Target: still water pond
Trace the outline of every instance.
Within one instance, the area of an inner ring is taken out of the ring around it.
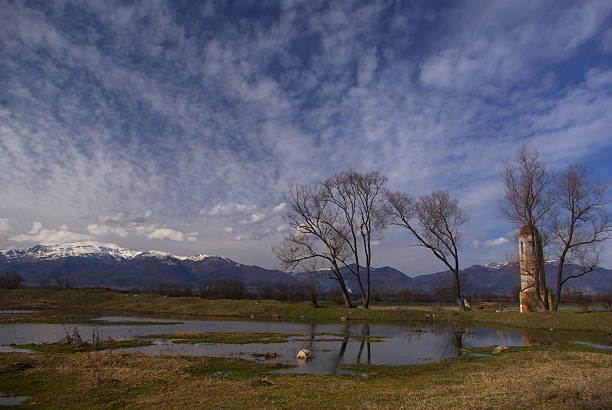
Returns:
[[[398,365],[431,363],[458,356],[463,348],[498,345],[515,346],[568,339],[552,331],[545,335],[523,334],[513,330],[478,328],[435,327],[419,324],[381,324],[346,322],[335,324],[309,324],[272,321],[192,320],[178,319],[183,323],[177,324],[175,319],[166,319],[176,324],[129,325],[128,321],[151,322],[152,318],[122,317],[99,317],[95,320],[122,323],[117,325],[98,325],[89,323],[55,324],[0,324],[0,351],[15,351],[8,345],[57,342],[76,326],[85,341],[98,333],[101,340],[111,338],[115,340],[141,339],[153,341],[153,345],[143,347],[120,349],[115,351],[136,352],[152,355],[183,355],[243,358],[253,360],[267,360],[260,357],[267,352],[276,352],[276,357],[266,361],[292,364],[298,366],[282,372],[322,374],[342,374],[341,364],[365,364]],[[220,344],[214,343],[183,344],[174,343],[169,339],[147,338],[148,335],[174,333],[180,332],[259,332],[282,333],[294,335],[285,343]],[[296,359],[296,353],[301,349],[311,349],[313,359],[304,362]],[[570,341],[590,342],[578,336]]]

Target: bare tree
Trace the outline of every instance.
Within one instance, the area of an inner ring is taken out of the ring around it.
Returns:
[[[563,285],[568,281],[585,275],[591,272],[598,266],[602,243],[611,238],[612,234],[612,222],[609,218],[606,208],[610,201],[607,197],[608,184],[592,184],[587,181],[588,175],[587,169],[583,165],[573,164],[557,178],[553,192],[556,206],[552,215],[550,225],[551,238],[558,255],[558,265],[556,275],[556,286],[554,310],[558,309],[561,297]],[[567,263],[575,263],[580,269],[571,273],[565,272]]]
[[[273,252],[280,260],[284,270],[294,269],[317,260],[322,260],[329,264],[333,279],[337,281],[342,292],[346,307],[353,307],[345,281],[340,271],[341,260],[347,260],[349,253],[343,238],[346,234],[346,224],[340,210],[327,200],[325,193],[320,185],[309,186],[297,184],[290,187],[286,200],[289,207],[289,212],[285,219],[291,230],[280,246],[273,248]]]
[[[467,310],[462,295],[462,286],[459,268],[459,247],[461,239],[461,228],[469,219],[465,212],[460,208],[456,199],[451,199],[447,191],[437,190],[429,195],[425,195],[416,201],[409,195],[399,192],[386,192],[387,201],[386,212],[388,219],[388,223],[406,228],[417,241],[417,245],[429,249],[452,273],[454,280],[454,296],[461,310]]]
[[[0,289],[18,289],[23,287],[24,278],[19,274],[15,272],[6,272],[0,275]]]
[[[384,227],[383,206],[383,188],[388,178],[377,171],[366,173],[354,171],[350,171],[330,176],[322,182],[326,199],[340,209],[344,219],[341,230],[334,226],[330,226],[345,243],[350,252],[350,260],[340,258],[343,265],[356,279],[361,291],[363,307],[368,308],[370,301],[372,250],[372,241],[380,236]],[[363,261],[365,271],[363,276],[361,262]]]
[[[499,207],[500,213],[509,220],[526,229],[533,238],[539,238],[538,231],[543,235],[546,219],[554,205],[554,199],[548,194],[553,178],[541,161],[537,150],[530,151],[525,145],[518,150],[514,163],[506,162],[502,165],[502,175],[505,187],[505,196]],[[550,310],[548,299],[548,291],[545,278],[543,254],[542,250],[543,242],[535,239],[530,242],[532,247],[531,252],[536,260],[533,274],[536,302],[545,310]]]
[[[75,288],[75,284],[70,279],[66,278],[56,278],[55,282],[56,282],[57,289],[58,288],[62,290],[67,290]]]
[[[310,275],[308,277],[302,280],[298,280],[303,294],[305,298],[309,299],[315,309],[319,307],[317,298],[320,290],[319,287],[319,280],[323,277],[328,277],[330,276],[319,269],[318,260],[314,259],[308,265],[307,263],[305,271]]]
[[[198,284],[198,293],[200,297],[210,299],[243,299],[247,292],[245,285],[240,280],[234,279],[218,279],[216,280],[207,280]]]

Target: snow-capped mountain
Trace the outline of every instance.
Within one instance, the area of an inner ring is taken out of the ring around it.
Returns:
[[[117,247],[113,247],[93,242],[78,242],[74,243],[66,243],[54,245],[38,245],[25,249],[10,249],[0,250],[0,254],[9,260],[22,260],[26,259],[39,260],[48,260],[69,257],[93,257],[100,258],[129,259],[141,253],[139,252]]]
[[[155,257],[164,259],[171,258],[182,260],[202,261],[207,258],[221,258],[229,261],[229,259],[214,255],[199,254],[192,256],[179,256],[166,252],[154,250],[146,251],[137,251],[119,247],[112,244],[103,244],[96,242],[88,242],[74,242],[51,245],[38,245],[25,249],[8,249],[0,250],[0,256],[3,256],[9,260],[16,260],[31,259],[46,260],[70,257],[87,257],[125,260],[140,257]]]
[[[291,281],[291,276],[283,272],[265,269],[260,267],[243,265],[225,257],[201,253],[193,256],[181,256],[161,251],[137,251],[123,248],[110,244],[102,244],[94,242],[75,242],[52,245],[38,245],[25,249],[10,249],[0,250],[0,273],[11,271],[21,274],[28,284],[54,283],[58,280],[67,280],[77,286],[140,287],[157,284],[161,282],[185,285],[193,284],[212,279],[240,279],[248,288]]]

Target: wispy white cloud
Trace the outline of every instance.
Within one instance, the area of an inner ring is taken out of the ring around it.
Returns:
[[[128,235],[145,237],[149,239],[166,239],[179,242],[195,242],[200,232],[185,233],[177,229],[169,228],[151,222],[152,211],[145,212],[114,212],[109,214],[97,216],[95,219],[101,223],[90,224],[86,228],[90,234],[98,236],[106,236],[112,234],[125,239]]]
[[[122,238],[128,237],[128,230],[120,226],[112,226],[97,224],[91,224],[86,227],[87,231],[92,235],[101,236],[108,235],[112,233]]]
[[[284,224],[281,224],[281,219],[287,211],[287,204],[282,202],[274,206],[265,208],[260,208],[252,204],[242,204],[238,203],[226,204],[218,204],[209,209],[201,209],[199,214],[215,219],[220,219],[225,223],[231,223],[231,226],[225,226],[222,231],[228,234],[232,234],[231,239],[235,241],[240,241],[259,240],[279,234],[285,230]]]
[[[601,46],[604,51],[608,52],[612,52],[612,27],[606,30],[602,36],[601,41]]]
[[[18,229],[18,225],[13,221],[7,218],[0,218],[0,235],[8,234],[8,233],[16,231]]]
[[[103,215],[100,215],[95,218],[98,222],[103,223],[109,224],[124,225],[130,223],[144,223],[148,221],[152,214],[152,211],[148,210],[150,211],[140,212],[135,211],[129,212],[115,212]]]
[[[420,78],[425,84],[438,87],[456,87],[463,92],[471,88],[475,92],[488,92],[486,85],[500,86],[504,84],[527,80],[534,74],[533,65],[545,62],[549,64],[566,57],[598,33],[607,24],[612,8],[612,4],[605,2],[574,3],[567,9],[550,12],[551,8],[556,6],[556,1],[518,1],[507,3],[483,3],[476,1],[467,2],[466,7],[458,7],[451,11],[455,26],[441,44],[440,49],[423,63],[420,73]]]
[[[76,241],[89,240],[94,239],[89,235],[71,231],[67,225],[63,225],[56,229],[48,229],[43,227],[42,223],[38,222],[34,222],[30,231],[25,234],[18,234],[10,237],[9,240],[16,242],[23,242],[45,244],[54,244],[66,242],[72,242]]]
[[[228,217],[241,216],[253,212],[258,208],[254,205],[248,205],[236,203],[230,204],[226,204],[220,203],[209,209],[201,209],[199,214],[215,217]]]
[[[197,234],[186,235],[179,231],[174,229],[166,228],[156,228],[146,234],[147,238],[152,239],[168,239],[181,242],[186,240],[189,241],[195,241]]]
[[[482,241],[478,240],[473,240],[472,242],[472,246],[476,248],[485,247],[485,248],[499,246],[509,243],[509,240],[503,237]]]

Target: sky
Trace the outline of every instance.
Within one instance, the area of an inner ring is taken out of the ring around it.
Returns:
[[[242,263],[279,268],[271,249],[285,235],[283,194],[291,183],[310,183],[346,169],[379,170],[389,177],[388,187],[418,196],[436,189],[448,189],[471,217],[463,236],[462,267],[505,260],[516,247],[512,234],[516,227],[499,216],[498,205],[503,193],[499,164],[512,159],[521,144],[537,149],[549,169],[557,173],[573,161],[587,164],[594,182],[612,181],[612,1],[532,1],[238,1],[54,1],[0,0],[0,248],[18,248],[70,241],[95,241],[140,250],[158,249],[182,255],[201,253],[223,255]],[[374,251],[374,266],[391,265],[413,276],[445,268],[401,230],[388,230]],[[612,245],[607,245],[602,265],[612,268]]]

